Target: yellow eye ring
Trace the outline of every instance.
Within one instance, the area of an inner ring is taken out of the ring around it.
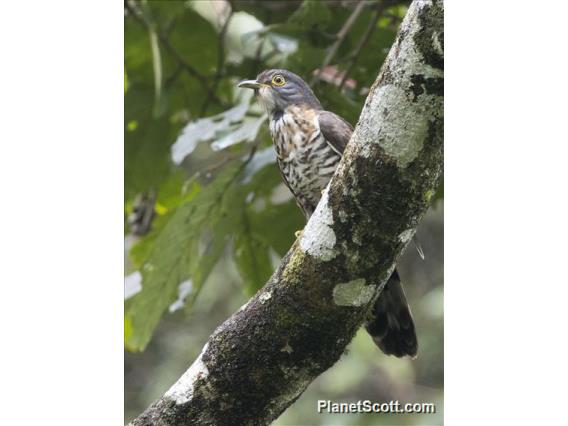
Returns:
[[[272,78],[272,84],[276,86],[283,86],[286,82],[286,81],[282,75],[278,74]]]

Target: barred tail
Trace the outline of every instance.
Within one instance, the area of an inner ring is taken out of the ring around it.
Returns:
[[[365,324],[366,329],[372,337],[374,342],[385,354],[400,357],[407,355],[413,357],[417,355],[418,344],[414,324],[408,303],[397,271],[395,270],[389,279],[373,308],[371,320]]]

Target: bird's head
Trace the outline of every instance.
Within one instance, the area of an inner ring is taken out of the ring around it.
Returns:
[[[321,109],[321,105],[308,85],[301,77],[289,71],[281,69],[270,69],[260,73],[255,80],[246,80],[239,83],[237,87],[254,89],[255,94],[259,102],[268,114],[272,116],[277,113],[283,111],[286,107],[294,105],[305,105],[317,109]]]

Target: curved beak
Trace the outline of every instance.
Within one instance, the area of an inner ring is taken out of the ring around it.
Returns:
[[[258,89],[263,85],[260,83],[256,80],[244,80],[238,84],[238,88],[243,88]]]

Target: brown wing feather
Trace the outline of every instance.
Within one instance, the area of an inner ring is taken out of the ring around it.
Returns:
[[[329,111],[318,111],[318,118],[320,130],[327,142],[337,153],[341,155],[350,139],[353,132],[353,128],[349,123],[339,116]]]

